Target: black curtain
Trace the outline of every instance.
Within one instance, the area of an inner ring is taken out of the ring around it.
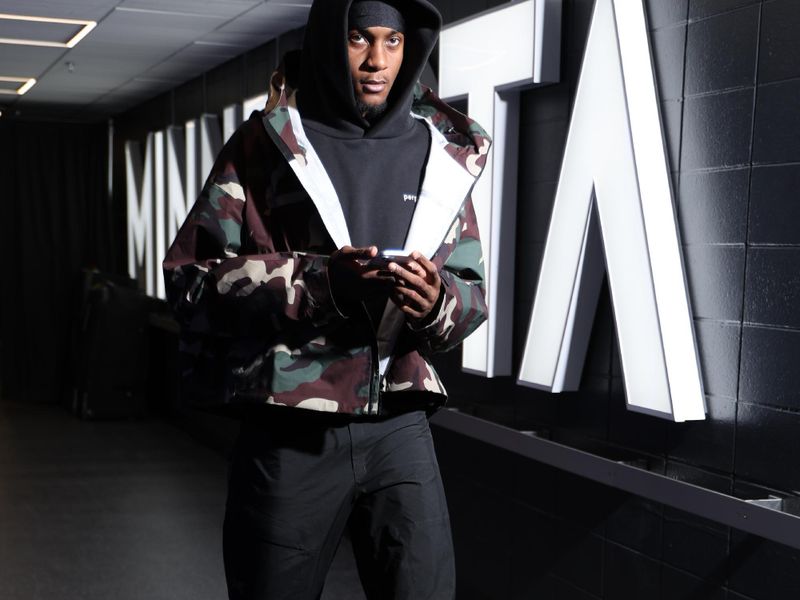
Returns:
[[[102,124],[35,123],[0,121],[0,167],[3,203],[0,230],[2,248],[0,333],[2,370],[2,396],[4,400],[53,403],[64,401],[72,385],[70,338],[78,307],[80,276],[82,267],[94,267],[107,272],[116,272],[119,266],[115,257],[107,176],[108,153],[107,126]]]

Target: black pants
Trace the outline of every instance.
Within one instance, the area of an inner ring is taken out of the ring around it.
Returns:
[[[345,528],[349,525],[359,574],[369,600],[450,600],[455,597],[454,561],[448,512],[426,415],[420,411],[381,420],[363,421],[332,415],[308,415],[302,410],[288,410],[278,418],[244,424],[232,458],[224,532],[224,558],[230,600],[312,600],[320,597],[327,572]]]

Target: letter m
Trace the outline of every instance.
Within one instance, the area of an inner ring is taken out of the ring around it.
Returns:
[[[126,142],[125,147],[128,229],[128,269],[130,277],[137,279],[142,283],[142,272],[144,272],[144,286],[148,295],[154,295],[156,282],[153,228],[153,191],[154,187],[153,168],[154,159],[153,154],[154,134],[147,134],[145,154],[143,164],[139,144],[135,142]]]

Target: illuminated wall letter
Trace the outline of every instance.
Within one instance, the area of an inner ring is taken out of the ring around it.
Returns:
[[[217,156],[222,148],[223,140],[218,117],[215,115],[205,114],[199,120],[199,132],[197,152],[197,159],[199,167],[198,174],[202,179],[202,183],[204,183],[213,166]]]
[[[441,35],[439,94],[446,99],[468,98],[469,114],[488,131],[494,142],[485,170],[474,191],[473,197],[483,244],[490,318],[463,345],[463,369],[489,377],[511,374],[511,354],[518,143],[519,90],[532,85],[556,82],[559,77],[561,19],[561,0],[529,0],[489,12],[444,29]]]
[[[232,105],[223,109],[222,130],[222,141],[227,142],[242,122],[243,120],[243,109],[242,105]]]
[[[199,120],[187,122],[185,130],[173,126],[164,131],[147,134],[144,164],[138,142],[125,142],[128,219],[128,251],[129,273],[132,278],[140,278],[140,271],[144,269],[145,292],[149,295],[165,299],[165,291],[161,264],[167,247],[174,238],[196,197],[205,177],[211,169],[223,143],[216,115],[203,115]]]
[[[165,289],[161,265],[166,249],[175,237],[178,229],[185,219],[217,157],[224,143],[241,123],[243,116],[264,107],[268,95],[264,94],[245,100],[242,105],[226,107],[223,112],[223,131],[216,115],[207,114],[187,122],[184,128],[170,126],[167,130],[148,134],[143,158],[138,142],[126,142],[125,148],[128,225],[128,267],[130,276],[140,281],[148,295],[165,299]]]
[[[144,160],[143,164],[140,146],[137,142],[126,142],[125,146],[128,237],[128,269],[131,278],[138,279],[141,270],[144,270],[144,287],[148,295],[153,295],[155,291],[155,260],[153,242],[153,189],[154,185],[153,170],[153,154],[154,134],[150,133],[146,139]]]
[[[170,127],[165,132],[166,178],[165,182],[167,193],[168,219],[167,244],[174,240],[179,228],[185,220],[189,209],[195,198],[194,194],[190,195],[186,187],[188,180],[187,164],[194,161],[188,161],[187,149],[192,147],[186,143],[193,134],[189,134],[188,128]]]
[[[125,142],[128,221],[128,257],[130,277],[141,280],[141,272],[144,271],[144,285],[146,294],[165,299],[165,289],[161,265],[168,243],[166,222],[170,220],[170,233],[174,229],[172,222],[175,211],[172,204],[175,197],[169,170],[173,160],[174,148],[170,141],[171,130],[151,133],[147,135],[143,163],[139,144],[135,142]],[[169,214],[165,203],[169,197]],[[185,219],[185,200],[183,210]]]
[[[266,105],[268,98],[268,94],[264,93],[247,99],[242,103],[242,114],[244,119],[247,119],[254,110],[262,110]]]
[[[246,99],[239,105],[234,105],[227,107],[223,110],[223,141],[227,142],[244,120],[249,118],[251,113],[255,110],[260,110],[264,108],[269,95],[265,93]]]
[[[155,278],[155,296],[162,299],[166,298],[165,287],[162,268],[160,268],[161,262],[166,254],[165,225],[166,216],[165,211],[165,163],[164,132],[160,131],[153,134],[154,142],[154,155],[153,160],[155,205],[154,209],[155,241],[155,256],[156,262],[154,266]]]
[[[196,120],[191,120],[185,123],[185,152],[186,159],[185,188],[189,203],[193,203],[198,195],[199,188],[202,183],[201,176],[198,171],[197,150],[198,145],[197,136],[198,125]]]
[[[616,324],[627,399],[629,409],[679,421],[705,418],[705,404],[682,260],[642,0],[597,0],[586,48],[520,374],[518,382],[554,392],[577,389],[602,278],[602,258],[604,254]]]

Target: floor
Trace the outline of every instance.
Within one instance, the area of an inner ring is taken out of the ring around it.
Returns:
[[[0,597],[4,600],[143,600],[218,600],[226,598],[221,551],[221,528],[225,496],[225,462],[223,457],[200,445],[179,429],[158,420],[91,422],[78,420],[59,407],[0,404]],[[351,551],[345,539],[329,576],[323,600],[363,600]]]

